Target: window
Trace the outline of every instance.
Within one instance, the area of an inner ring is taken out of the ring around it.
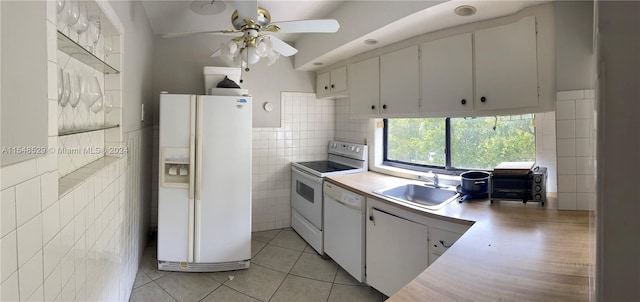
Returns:
[[[384,164],[421,171],[437,168],[457,171],[474,169],[491,170],[501,162],[508,161],[535,161],[535,128],[533,122],[533,114],[524,115],[469,118],[436,118],[414,119],[384,119]]]

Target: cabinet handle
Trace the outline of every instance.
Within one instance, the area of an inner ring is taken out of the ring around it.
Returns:
[[[483,96],[480,98],[481,102],[484,102],[482,103],[486,102],[486,97]]]
[[[383,104],[382,108],[385,109],[387,109],[387,105],[385,104]]]
[[[333,84],[331,84],[331,88],[335,88],[335,85]]]
[[[375,105],[372,105],[371,108],[373,110],[375,110]]]
[[[465,105],[466,103],[466,99],[462,99],[461,102],[462,105]]]
[[[324,86],[324,89],[327,90],[328,90],[328,86]]]

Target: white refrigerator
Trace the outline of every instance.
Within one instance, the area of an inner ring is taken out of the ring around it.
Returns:
[[[251,186],[252,98],[245,96],[208,96],[160,94],[158,217],[158,236],[157,243],[158,269],[172,271],[210,272],[248,268],[251,255]]]

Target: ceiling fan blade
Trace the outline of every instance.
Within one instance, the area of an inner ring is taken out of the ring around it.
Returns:
[[[299,51],[280,39],[274,36],[268,36],[271,41],[273,50],[279,53],[283,56],[287,56],[285,57],[291,56],[297,53]]]
[[[234,3],[240,20],[248,19],[253,20],[257,20],[258,10],[258,4],[257,0],[235,0]]]
[[[270,25],[275,25],[280,28],[277,32],[280,33],[333,33],[337,32],[340,26],[337,20],[331,19],[320,19],[316,20],[307,20],[291,21],[275,22]]]
[[[224,34],[241,32],[241,30],[215,30],[211,31],[193,32],[182,33],[178,33],[170,34],[163,35],[163,38],[172,38],[186,36],[192,35],[207,34]]]

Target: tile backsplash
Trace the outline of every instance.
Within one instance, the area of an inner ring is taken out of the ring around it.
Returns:
[[[327,159],[328,142],[334,138],[335,128],[335,100],[317,99],[313,93],[282,92],[281,96],[282,108],[282,119],[280,128],[253,128],[252,197],[252,231],[259,231],[290,226],[291,210],[290,206],[291,162],[320,160]]]
[[[558,177],[558,194],[559,208],[567,210],[589,210],[594,211],[596,202],[595,185],[596,176],[595,171],[595,101],[594,90],[588,89],[584,90],[563,91],[557,93],[556,124],[557,171]]]

